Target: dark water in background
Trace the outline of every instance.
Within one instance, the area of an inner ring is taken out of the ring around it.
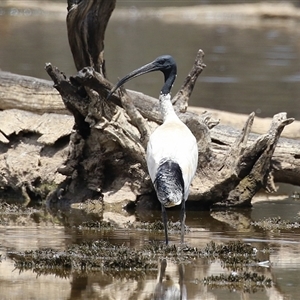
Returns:
[[[263,22],[259,25],[231,24],[170,24],[157,20],[146,20],[132,17],[140,6],[159,5],[168,5],[167,1],[118,1],[117,7],[131,7],[130,17],[127,21],[117,19],[113,15],[107,29],[105,44],[105,54],[109,79],[114,83],[121,76],[163,54],[171,54],[176,59],[178,66],[178,76],[173,89],[173,94],[178,90],[192,65],[198,49],[201,48],[205,53],[206,68],[199,78],[191,99],[191,105],[249,114],[252,110],[260,117],[270,117],[281,111],[286,111],[289,116],[300,119],[299,98],[300,94],[300,34],[299,25],[289,21],[271,22]],[[75,74],[75,70],[67,39],[64,12],[55,19],[13,12],[11,17],[7,12],[0,17],[0,68],[6,71],[49,79],[43,68],[46,62],[50,62],[69,75]],[[162,83],[162,75],[155,73],[132,80],[126,86],[157,97]],[[178,1],[176,5],[205,3],[208,1]]]
[[[173,92],[178,90],[181,84],[192,65],[198,49],[204,49],[206,68],[200,76],[191,100],[192,105],[245,113],[255,112],[260,116],[271,116],[280,111],[287,111],[289,116],[300,119],[299,99],[300,95],[300,76],[299,25],[288,22],[262,22],[261,26],[224,24],[168,24],[161,21],[129,19],[123,22],[113,17],[107,29],[105,54],[109,79],[113,81],[158,56],[167,53],[174,56],[178,64],[178,76]],[[187,237],[187,242],[200,248],[212,240],[223,242],[240,239],[262,249],[267,246],[273,249],[271,255],[266,255],[265,259],[271,261],[272,266],[267,268],[260,267],[257,271],[273,279],[275,287],[250,294],[219,289],[211,290],[199,283],[204,276],[230,273],[218,263],[199,260],[186,266],[186,288],[190,299],[297,299],[300,276],[300,232],[296,230],[285,232],[268,232],[257,230],[249,225],[250,221],[268,217],[282,216],[285,220],[299,218],[300,203],[290,197],[282,201],[263,202],[255,204],[253,208],[237,213],[237,227],[215,212],[187,212],[187,223],[193,230]],[[0,68],[6,71],[49,79],[44,69],[45,62],[50,62],[69,75],[75,74],[75,70],[67,40],[66,28],[63,13],[56,18],[15,11],[11,11],[11,15],[0,11]],[[152,274],[138,280],[111,277],[101,273],[78,278],[75,273],[71,278],[57,278],[51,275],[39,276],[30,271],[19,274],[14,268],[12,261],[5,259],[0,263],[0,291],[7,299],[150,299],[157,283],[156,274]],[[44,227],[37,224],[29,228],[22,226],[0,226],[0,253],[3,259],[8,249],[22,250],[49,247],[62,250],[68,245],[86,238],[76,231],[58,226]],[[163,235],[157,236],[123,230],[107,237],[111,242],[124,243],[133,247],[139,246],[151,239],[163,239]],[[126,86],[154,96],[158,95],[162,82],[162,76],[158,74],[150,74],[130,82]],[[133,11],[143,6],[155,5],[159,6],[166,5],[167,1],[118,1],[118,7],[132,7]],[[178,282],[177,265],[168,264],[168,273],[174,280],[174,284]],[[205,4],[212,1],[173,1],[178,5]],[[180,242],[178,236],[174,235],[170,239],[176,243]],[[87,238],[102,238],[101,232]]]
[[[274,28],[270,26],[259,28],[241,28],[230,25],[191,25],[173,24],[169,26],[164,23],[147,21],[142,22],[138,21],[138,26],[135,22],[123,24],[114,21],[110,24],[107,37],[107,61],[110,78],[114,78],[117,69],[121,77],[131,70],[151,60],[161,54],[168,53],[175,57],[178,64],[178,77],[173,90],[177,91],[193,63],[197,51],[200,47],[205,53],[204,61],[207,67],[199,78],[191,99],[192,105],[244,113],[255,111],[261,117],[271,116],[280,111],[287,111],[290,115],[299,119],[300,111],[294,111],[299,105],[300,87],[299,82],[300,78],[299,31],[296,27],[292,28],[280,26]],[[142,77],[128,83],[128,87],[148,93],[155,97],[158,93],[162,78],[156,74],[151,74],[148,78]],[[112,66],[111,72],[108,66]],[[160,34],[153,34],[153,31]]]

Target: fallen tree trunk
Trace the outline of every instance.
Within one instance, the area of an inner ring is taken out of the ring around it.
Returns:
[[[3,143],[7,143],[7,147],[3,152],[3,162],[12,168],[6,161],[11,159],[7,152],[11,147],[14,142],[14,136],[24,132],[38,133],[38,136],[31,137],[40,143],[51,145],[64,136],[70,135],[74,122],[72,116],[51,114],[36,115],[32,114],[27,117],[26,112],[19,112],[16,116],[16,110],[7,110],[0,112],[0,130],[4,137]],[[298,173],[300,168],[299,163],[299,159],[300,155],[299,151],[300,147],[299,142],[291,139],[280,139],[272,159],[272,165],[274,176],[276,182],[285,182],[300,185]],[[217,153],[217,161],[223,158],[229,150],[240,131],[224,125],[218,125],[209,131],[212,139],[211,148],[213,153]],[[128,92],[135,104],[145,117],[160,122],[157,100],[136,92]],[[131,187],[120,181],[120,185],[107,186],[107,190],[115,191],[110,194],[121,195],[132,200],[141,193],[132,192]],[[45,179],[42,174],[49,174],[49,168],[44,172],[40,168],[35,172],[28,172],[31,176],[35,175],[35,177],[24,178],[16,185],[21,187],[23,185],[32,186],[31,190],[36,192],[37,187],[34,183],[39,176]],[[15,185],[15,181],[11,178],[22,177],[11,169],[7,169],[7,173],[2,176],[7,179],[2,184],[2,188],[6,188],[10,185]],[[253,143],[259,136],[255,134],[250,134],[249,139],[249,143]],[[188,115],[187,119],[200,118],[197,115],[184,113],[183,116]],[[58,163],[63,164],[65,157],[55,164],[56,168],[61,167]],[[37,124],[43,124],[43,120],[47,120],[46,127],[37,126]],[[192,192],[191,197],[197,200],[197,193]],[[59,183],[63,182],[65,177],[61,175]],[[67,167],[59,169],[65,174]],[[58,170],[54,169],[50,171],[56,175]],[[18,159],[16,155],[15,164],[18,164]],[[23,87],[19,86],[19,91],[22,91]],[[48,124],[52,125],[51,129]],[[60,129],[64,129],[63,133]],[[51,136],[48,135],[51,131]],[[24,170],[19,173],[24,173]],[[36,81],[36,79],[31,80]]]
[[[66,108],[58,91],[53,86],[53,81],[42,79],[0,71],[0,93],[1,97],[0,106],[0,110],[19,109],[33,112],[39,114],[49,113],[66,114],[71,114]],[[248,117],[247,115],[217,110],[209,108],[189,106],[188,111],[193,112],[199,115],[208,110],[212,118],[220,120],[222,125],[226,125],[235,128],[242,128]],[[152,102],[146,107],[151,108],[153,101],[157,104],[155,99],[147,95],[134,91],[126,90],[133,100],[136,107],[140,110],[146,109],[143,107],[139,107],[144,104],[139,100],[140,96],[147,104],[150,100]],[[252,129],[252,132],[259,134],[263,134],[267,131],[272,120],[272,118],[261,118],[256,116]],[[300,139],[300,121],[295,120],[291,126],[285,128],[282,134],[283,137],[295,139]]]
[[[18,112],[12,109],[7,109],[0,113],[0,131],[3,138],[1,141],[8,144],[6,150],[2,153],[6,158],[1,161],[5,162],[9,157],[6,151],[10,148],[13,141],[13,136],[22,132],[28,132],[37,133],[38,137],[33,137],[36,141],[45,145],[51,145],[64,136],[70,135],[74,124],[73,116],[50,114],[48,113],[35,117],[32,113],[28,118],[26,113]],[[47,111],[51,110],[51,102],[54,108],[58,107],[58,112],[65,112],[59,102],[61,99],[58,93],[54,92],[49,82],[41,80],[41,84],[35,84],[40,81],[35,78],[26,77],[10,74],[8,78],[10,83],[18,93],[11,93],[11,89],[8,89],[3,99],[14,99],[10,104],[9,108],[14,107],[14,103],[17,103],[16,108],[22,107],[28,110],[33,110],[39,112]],[[289,139],[280,139],[272,158],[272,168],[275,181],[288,183],[300,186],[299,176],[298,176],[300,168],[299,161],[300,153],[300,144],[298,141]],[[210,130],[210,134],[212,141],[210,146],[212,153],[216,153],[216,161],[222,160],[233,144],[238,135],[240,135],[240,131],[224,125],[218,125]],[[146,95],[132,91],[129,92],[134,104],[145,118],[154,122],[161,122],[158,105],[158,101]],[[106,195],[120,195],[133,201],[140,193],[136,191],[132,192],[132,187],[126,185],[122,179],[119,184],[116,181],[113,186],[107,185],[107,190],[103,189]],[[37,173],[30,174],[36,177],[30,177],[25,180],[18,183],[17,186],[25,185],[30,186],[32,191],[36,194],[41,194],[36,192],[37,186],[33,185],[39,175],[44,174],[49,174],[49,168],[44,172],[39,168]],[[11,179],[20,176],[10,169],[2,177],[7,179],[2,184],[2,188],[7,188],[10,184],[15,185],[16,181]],[[200,117],[193,113],[179,113],[183,119],[192,123]],[[65,156],[54,165],[64,174],[68,175],[67,170],[71,170],[69,167],[59,168],[64,162]],[[27,90],[32,90],[31,102],[35,104],[28,106],[27,102],[22,100],[22,96],[26,97]],[[99,81],[97,89],[109,89],[107,80]],[[42,95],[44,95],[48,90],[53,98],[48,101],[40,101]],[[250,134],[248,138],[248,143],[253,143],[260,136],[256,134]],[[199,193],[192,191],[191,196],[192,199],[198,200]],[[47,120],[46,127],[38,126],[36,124],[44,124],[43,120]],[[65,176],[61,176],[59,183],[64,182]],[[71,165],[77,166],[77,161],[72,161]],[[58,170],[54,169],[50,171],[56,175]],[[19,95],[17,99],[14,100],[15,95]],[[102,183],[96,186],[103,187]],[[87,79],[92,81],[92,76]],[[52,124],[51,129],[48,124]],[[140,162],[144,159],[140,158]],[[103,177],[111,177],[106,175]],[[126,178],[130,181],[130,177]],[[85,80],[81,78],[82,82]],[[15,163],[17,164],[17,157]]]
[[[78,72],[75,76],[68,78],[51,64],[47,64],[46,69],[61,97],[66,108],[74,116],[74,129],[70,136],[68,157],[58,171],[64,178],[49,197],[50,202],[71,200],[80,201],[87,198],[100,199],[104,196],[104,200],[114,202],[126,200],[135,200],[142,195],[152,195],[153,188],[146,169],[145,158],[145,149],[148,135],[161,121],[157,100],[137,92],[129,91],[128,95],[124,90],[112,96],[110,101],[105,100],[112,85],[105,77],[104,48],[104,32],[115,2],[111,1],[109,5],[104,1],[70,1],[68,8],[68,33],[70,44]],[[197,138],[199,149],[199,162],[197,174],[192,186],[189,199],[199,202],[201,206],[224,205],[229,206],[250,205],[252,198],[261,187],[271,191],[275,190],[274,180],[300,185],[299,142],[288,140],[278,141],[284,127],[294,121],[283,113],[275,115],[267,132],[260,136],[250,133],[255,115],[250,113],[242,131],[221,125],[207,113],[199,115],[186,111],[188,100],[198,76],[205,66],[203,62],[203,51],[199,50],[191,71],[179,92],[175,95],[173,102],[179,116],[189,127]],[[4,184],[9,184],[12,172],[7,167],[2,174]],[[35,181],[31,178],[25,189],[30,198]],[[2,130],[5,138],[9,141],[8,129]],[[19,186],[26,185],[19,180]],[[100,42],[98,37],[96,33],[100,33]],[[42,134],[36,129],[37,134]],[[103,16],[102,19],[95,16]]]
[[[1,97],[0,106],[0,110],[13,109],[19,109],[34,112],[39,114],[48,113],[61,113],[65,114],[70,112],[65,107],[57,90],[53,86],[53,82],[28,76],[24,76],[1,71],[0,72],[0,93]]]

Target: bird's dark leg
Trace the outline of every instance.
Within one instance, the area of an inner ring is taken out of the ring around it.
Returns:
[[[161,203],[162,213],[162,218],[164,226],[165,236],[166,245],[168,245],[168,235],[167,220],[167,215],[165,206],[162,204]]]
[[[185,210],[185,201],[183,198],[181,205],[180,219],[181,223],[181,244],[185,243],[184,242],[185,226],[186,213]]]

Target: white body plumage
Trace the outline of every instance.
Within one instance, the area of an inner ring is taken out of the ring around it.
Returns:
[[[147,155],[146,157],[148,169],[152,182],[155,183],[159,174],[159,166],[166,161],[171,161],[178,164],[181,170],[182,177],[184,186],[182,195],[180,195],[180,190],[175,190],[170,187],[170,193],[168,201],[165,199],[160,199],[159,195],[161,195],[154,184],[160,202],[166,207],[176,206],[180,204],[182,200],[186,201],[188,197],[190,185],[197,169],[198,157],[198,151],[197,142],[194,136],[190,130],[179,118],[176,114],[171,103],[170,94],[165,95],[161,94],[159,98],[163,117],[163,124],[158,127],[151,135],[147,147]],[[168,182],[166,182],[166,190],[168,187]]]

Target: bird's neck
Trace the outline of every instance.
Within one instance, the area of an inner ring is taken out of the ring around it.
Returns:
[[[171,96],[169,92],[168,94],[164,95],[165,94],[160,94],[159,100],[160,102],[160,107],[163,119],[163,123],[164,122],[168,119],[172,118],[176,118],[177,119],[178,117],[175,112],[173,106],[171,102]]]

